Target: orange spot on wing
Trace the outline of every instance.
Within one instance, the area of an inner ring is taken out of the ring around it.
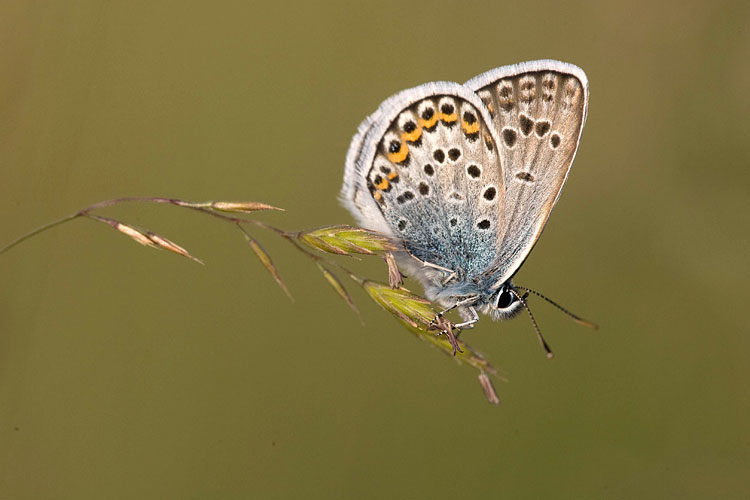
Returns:
[[[388,188],[389,184],[389,182],[387,179],[383,179],[380,183],[375,185],[376,188],[380,190],[384,190]]]
[[[472,134],[478,132],[479,128],[479,122],[477,121],[472,124],[470,124],[467,122],[462,120],[462,127],[463,131],[467,134]]]
[[[405,132],[401,134],[401,139],[406,141],[413,142],[417,141],[421,136],[422,134],[422,129],[420,126],[410,133]]]
[[[373,195],[373,197],[376,199],[374,200],[380,201],[382,198],[382,194],[379,192],[375,192]]]
[[[450,123],[455,122],[457,119],[457,112],[456,114],[455,112],[450,114],[440,113],[440,119],[445,122]]]
[[[438,114],[433,114],[433,116],[428,120],[420,119],[419,122],[419,126],[422,127],[427,128],[431,128],[434,126],[438,119]]]
[[[408,155],[408,146],[404,143],[402,143],[400,148],[398,152],[388,154],[388,159],[394,163],[398,163],[404,161]]]
[[[387,178],[390,180],[392,180],[398,178],[398,173],[394,172],[392,172],[388,174]]]

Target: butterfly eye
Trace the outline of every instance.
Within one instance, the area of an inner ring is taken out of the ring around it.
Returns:
[[[498,294],[496,304],[496,309],[506,309],[512,305],[516,300],[515,296],[507,287],[503,287]]]

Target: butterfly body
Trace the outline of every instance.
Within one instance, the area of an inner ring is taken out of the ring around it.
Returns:
[[[423,284],[426,297],[447,307],[457,306],[467,322],[475,321],[476,309],[497,319],[511,317],[521,310],[511,280],[537,240],[560,193],[575,154],[585,119],[588,97],[587,79],[580,68],[556,61],[536,61],[497,68],[461,84],[435,81],[399,93],[388,99],[360,125],[348,151],[341,200],[362,225],[403,241],[404,250],[396,255],[399,265]]]

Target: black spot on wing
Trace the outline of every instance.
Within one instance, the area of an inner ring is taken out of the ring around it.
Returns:
[[[514,129],[510,128],[504,128],[502,132],[503,140],[508,148],[512,148],[515,144],[517,140],[517,133]]]
[[[525,114],[519,114],[519,121],[520,129],[524,136],[529,136],[533,129],[534,125],[534,121]]]
[[[535,131],[537,136],[541,138],[545,136],[549,131],[551,127],[551,125],[549,121],[538,121],[535,126]]]
[[[533,182],[535,177],[531,174],[527,172],[518,172],[515,177],[523,181],[529,182]]]

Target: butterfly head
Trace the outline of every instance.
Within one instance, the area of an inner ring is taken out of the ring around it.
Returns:
[[[484,301],[479,306],[480,311],[487,315],[491,316],[493,320],[504,319],[510,319],[516,316],[523,308],[521,297],[510,282],[505,282],[500,288],[496,290]]]

